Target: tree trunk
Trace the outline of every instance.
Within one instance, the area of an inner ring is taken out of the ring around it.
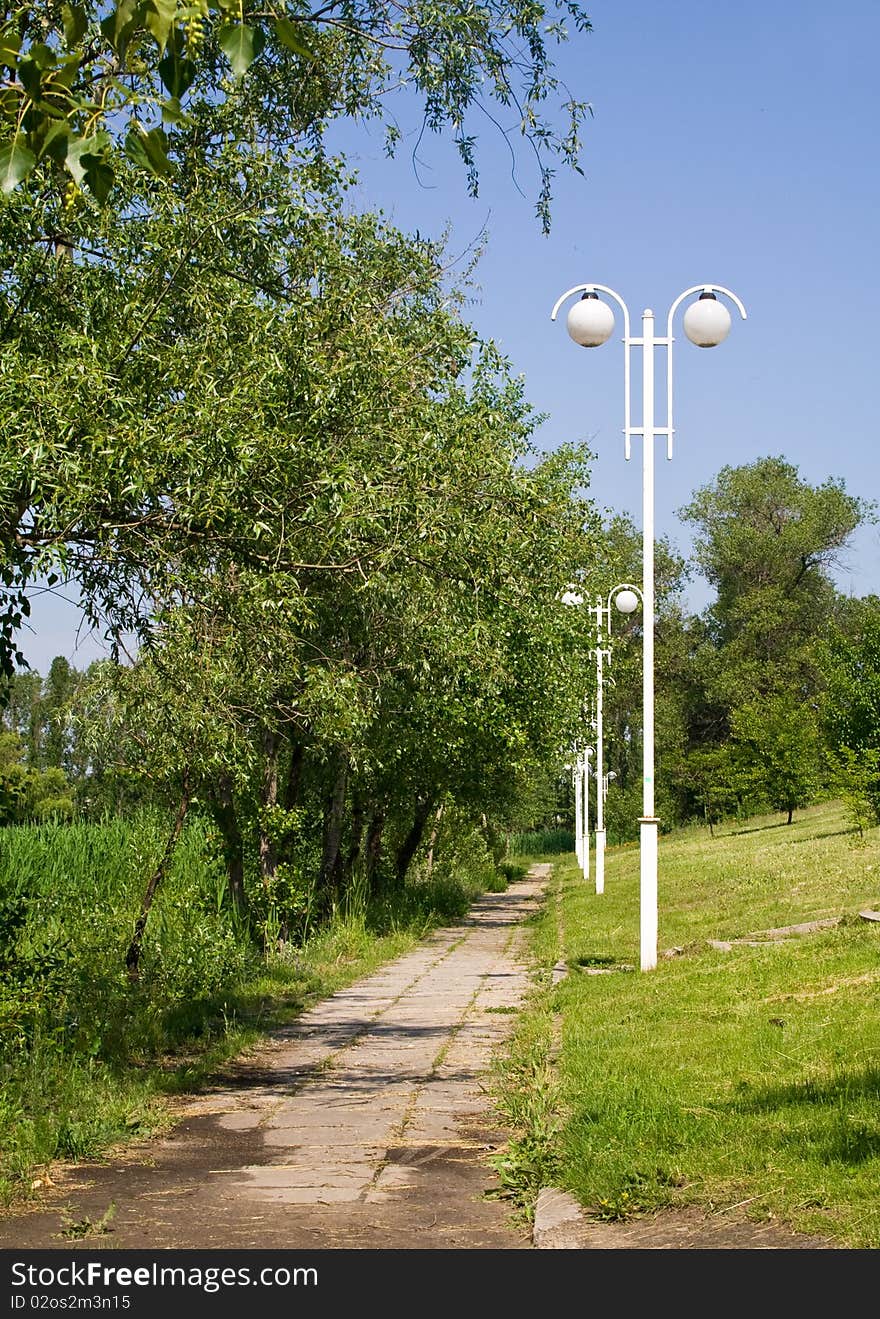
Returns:
[[[441,802],[437,809],[428,845],[427,862],[427,872],[430,877],[433,869],[434,855],[434,850],[439,830],[439,826],[444,812],[444,803]]]
[[[223,840],[224,859],[228,878],[230,896],[235,909],[241,913],[246,909],[247,901],[244,886],[244,847],[236,810],[231,780],[229,774],[222,774],[217,777],[213,798],[213,814]]]
[[[141,910],[126,955],[125,962],[129,980],[135,984],[139,979],[139,966],[145,929],[154,898],[164,876],[180,834],[190,802],[189,770],[184,772],[181,795],[174,824],[161,858],[148,884],[142,901]]]
[[[413,823],[397,852],[395,860],[395,870],[397,883],[399,887],[403,886],[408,868],[422,839],[427,822],[433,803],[431,796],[417,800],[415,809]]]
[[[353,805],[351,819],[351,826],[349,846],[344,865],[344,877],[346,885],[350,882],[357,859],[359,855],[363,838],[365,813],[363,803],[357,799]]]
[[[364,847],[365,863],[368,881],[372,890],[379,864],[381,859],[383,834],[386,818],[384,810],[376,809],[371,816],[367,830]]]
[[[332,789],[325,806],[322,856],[320,872],[320,889],[336,891],[339,880],[339,862],[344,808],[348,774],[348,763],[344,758],[340,763]]]
[[[291,754],[283,794],[283,805],[286,810],[292,810],[298,802],[302,779],[302,772],[304,757],[304,743],[295,741],[291,746]]]
[[[791,824],[793,820],[793,807],[789,805],[788,811],[787,824]]]
[[[277,804],[278,784],[278,764],[279,734],[265,727],[261,731],[261,745],[264,757],[264,766],[260,797],[261,806],[265,813]],[[266,820],[262,819],[260,823],[260,868],[263,885],[268,889],[275,880],[278,862],[277,848]]]

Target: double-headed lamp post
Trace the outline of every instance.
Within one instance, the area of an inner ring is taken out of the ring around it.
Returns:
[[[672,421],[673,374],[672,368],[673,318],[678,308],[689,296],[699,295],[685,310],[683,321],[685,335],[698,347],[713,347],[725,340],[731,325],[730,312],[717,295],[731,299],[745,320],[746,312],[741,300],[731,291],[714,283],[692,286],[677,297],[668,311],[666,337],[654,337],[654,312],[647,308],[642,315],[642,337],[631,337],[629,311],[623,299],[610,287],[590,282],[569,288],[557,301],[550,316],[553,321],[564,302],[578,292],[582,296],[567,313],[568,335],[582,347],[596,347],[607,341],[614,329],[614,309],[599,297],[600,292],[615,301],[622,309],[624,328],[624,435],[626,460],[630,459],[632,435],[643,436],[643,812],[640,822],[640,969],[653,970],[657,963],[657,888],[658,820],[655,814],[654,773],[654,439],[659,434],[667,436],[667,459],[672,457],[674,431]],[[654,349],[659,346],[667,348],[667,425],[655,425]],[[642,426],[631,425],[630,360],[633,346],[642,347]]]

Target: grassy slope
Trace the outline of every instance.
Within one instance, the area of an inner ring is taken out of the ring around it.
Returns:
[[[719,1213],[737,1206],[756,1218],[772,1216],[854,1247],[880,1247],[880,925],[859,919],[859,909],[880,906],[880,830],[871,830],[862,843],[847,827],[841,808],[832,802],[803,812],[789,828],[773,816],[715,831],[688,829],[660,840],[660,949],[683,948],[648,974],[622,968],[638,966],[638,847],[609,851],[604,895],[582,880],[573,857],[555,858],[555,893],[535,928],[535,953],[546,969],[561,955],[573,970],[563,982],[538,993],[500,1082],[525,1139],[509,1154],[509,1180],[531,1189],[552,1176],[603,1217],[623,1217],[665,1204],[700,1203]],[[709,948],[708,939],[732,939],[782,925],[843,916],[836,928],[758,947],[736,945],[726,953]],[[546,1059],[556,1055],[551,1082]]]

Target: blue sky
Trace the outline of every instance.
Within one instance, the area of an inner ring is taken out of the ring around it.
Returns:
[[[399,227],[434,237],[449,228],[451,252],[465,251],[485,231],[487,248],[475,274],[477,289],[467,315],[482,336],[494,339],[525,378],[530,402],[549,415],[538,436],[542,449],[585,437],[596,454],[590,492],[601,506],[630,512],[641,527],[641,442],[636,439],[631,463],[623,461],[622,325],[603,349],[581,350],[549,315],[559,294],[589,279],[614,287],[627,303],[638,334],[642,309],[652,307],[662,334],[669,305],[686,288],[708,280],[735,290],[748,309],[722,346],[710,351],[693,348],[676,325],[676,454],[668,463],[658,440],[655,527],[688,554],[691,538],[675,512],[722,468],[781,453],[813,484],[834,476],[865,499],[880,499],[880,447],[872,402],[878,350],[869,332],[880,301],[877,49],[880,45],[880,4],[867,0],[827,7],[812,0],[784,4],[745,0],[735,5],[682,0],[667,6],[644,0],[586,0],[594,31],[574,37],[560,52],[559,71],[575,95],[594,107],[584,135],[583,178],[560,171],[555,181],[552,232],[545,238],[533,213],[538,181],[528,153],[516,139],[518,192],[505,142],[488,122],[471,126],[479,135],[480,196],[468,199],[463,168],[449,144],[428,135],[420,143],[418,169],[411,158],[420,125],[414,105],[399,99],[395,106],[404,137],[394,161],[385,159],[381,131],[347,127],[335,136],[361,174],[355,204],[383,210]],[[97,640],[76,640],[77,610],[44,597],[34,602],[34,632],[22,635],[24,655],[42,672],[59,652],[81,667],[102,652]],[[880,528],[868,525],[858,533],[837,582],[856,595],[880,590]],[[694,609],[710,598],[698,580],[688,595]],[[658,350],[658,422],[663,398],[662,353]]]

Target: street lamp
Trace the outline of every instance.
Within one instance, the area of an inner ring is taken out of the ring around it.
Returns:
[[[745,320],[746,312],[741,300],[729,290],[716,284],[699,284],[684,291],[672,304],[668,312],[666,337],[654,337],[654,312],[647,308],[642,315],[642,337],[631,337],[629,310],[620,295],[605,285],[590,283],[573,286],[558,299],[550,316],[553,321],[564,301],[578,293],[583,294],[566,315],[569,336],[582,347],[596,347],[607,341],[614,329],[614,310],[598,296],[603,292],[622,308],[624,328],[624,448],[627,461],[631,455],[631,436],[643,436],[643,798],[643,814],[640,818],[640,962],[642,971],[654,969],[657,963],[657,856],[658,820],[655,815],[654,776],[654,439],[659,433],[667,437],[667,459],[672,457],[674,431],[672,421],[673,374],[672,370],[673,318],[679,306],[694,294],[700,295],[686,309],[683,319],[684,333],[697,347],[712,347],[722,342],[730,330],[730,312],[717,295],[731,299]],[[654,350],[658,346],[667,348],[667,422],[664,428],[655,425]],[[632,346],[642,347],[642,426],[631,425],[630,359]]]
[[[593,748],[585,747],[580,752],[576,751],[573,769],[573,782],[575,798],[575,851],[578,862],[585,878],[589,878],[590,861],[589,856],[589,762],[593,754]]]
[[[640,589],[628,583],[620,583],[609,592],[603,605],[601,597],[592,610],[596,617],[596,641],[597,687],[596,710],[597,781],[603,785],[603,791],[598,794],[596,834],[596,894],[604,893],[604,864],[606,844],[606,832],[604,818],[604,803],[607,792],[606,777],[603,773],[604,745],[603,722],[603,694],[604,678],[603,661],[612,654],[603,644],[606,639],[610,642],[611,632],[611,607],[612,595],[617,611],[627,616],[633,612],[642,596]]]
[[[575,802],[575,851],[578,862],[585,878],[589,878],[589,760],[593,754],[593,748],[586,746],[579,752],[577,739],[573,749],[572,778]],[[558,597],[563,605],[570,607],[578,607],[584,605],[584,597],[574,583],[569,583],[566,588]],[[581,709],[582,718],[585,712]]]

